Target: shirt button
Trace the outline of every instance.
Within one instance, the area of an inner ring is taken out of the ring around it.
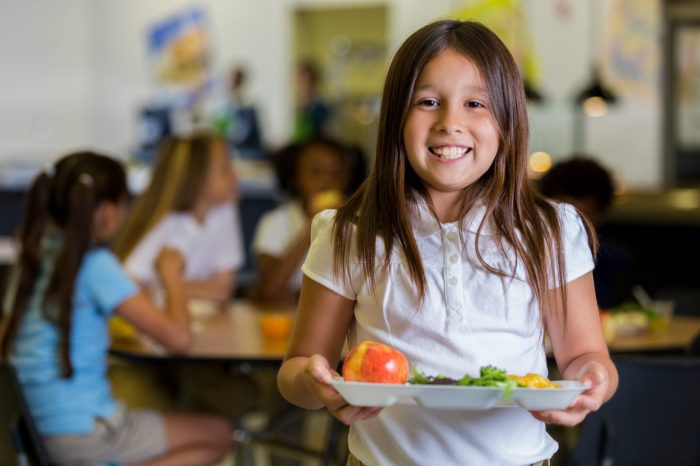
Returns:
[[[457,284],[457,278],[455,277],[451,277],[448,281],[449,285],[454,286]]]
[[[451,241],[455,241],[457,238],[457,234],[454,232],[452,231],[448,233],[447,238]]]
[[[458,256],[455,254],[454,254],[449,257],[449,259],[450,263],[454,264],[455,263],[458,261]]]

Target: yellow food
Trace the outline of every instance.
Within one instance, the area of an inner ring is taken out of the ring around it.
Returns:
[[[529,373],[524,376],[513,375],[511,374],[507,375],[507,378],[516,382],[518,386],[530,388],[560,388],[560,384],[553,383],[547,378],[535,373]]]
[[[136,329],[129,322],[118,316],[114,316],[109,321],[109,328],[112,338],[117,339],[132,339],[137,337],[138,333]]]
[[[313,210],[317,212],[327,209],[337,208],[342,204],[343,200],[343,195],[340,191],[334,190],[328,190],[320,193],[315,196],[312,201]]]

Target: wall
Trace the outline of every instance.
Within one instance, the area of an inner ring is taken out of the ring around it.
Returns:
[[[408,34],[435,17],[444,15],[461,2],[446,0],[387,0],[383,2],[362,0],[268,0],[264,15],[259,15],[260,0],[153,0],[149,1],[65,0],[58,5],[48,1],[1,0],[0,27],[0,160],[24,158],[45,159],[75,146],[91,145],[124,155],[136,142],[135,111],[151,94],[144,44],[147,25],[179,8],[195,4],[207,9],[211,18],[215,68],[222,72],[235,63],[246,63],[251,73],[250,93],[262,109],[264,134],[270,144],[282,144],[291,127],[292,101],[292,13],[296,7],[369,5],[386,4],[389,9],[389,52],[393,52]],[[572,151],[572,96],[587,80],[590,67],[588,0],[567,0],[572,9],[566,20],[556,19],[554,2],[522,0],[532,26],[533,40],[542,64],[541,90],[548,98],[547,105],[531,107],[532,150],[546,150],[558,159]],[[587,126],[587,148],[633,187],[658,187],[662,181],[660,109],[658,99],[639,101],[624,97],[622,103],[601,119],[591,120]],[[603,0],[596,0],[601,14],[606,14]]]
[[[93,14],[88,2],[68,0],[63,2],[26,2],[19,0],[3,0],[0,4],[0,158],[21,161],[46,160],[57,153],[91,144],[93,140],[88,122],[92,117],[89,101],[94,71],[89,59],[89,52],[92,35]]]

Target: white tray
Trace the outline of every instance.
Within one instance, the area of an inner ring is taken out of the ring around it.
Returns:
[[[330,383],[352,406],[385,407],[397,404],[416,404],[430,408],[476,410],[484,410],[496,407],[508,407],[519,406],[528,410],[566,409],[579,394],[587,389],[578,381],[555,381],[561,388],[544,389],[514,388],[509,399],[503,400],[503,388],[444,385],[406,385],[357,382],[346,382],[337,377]]]

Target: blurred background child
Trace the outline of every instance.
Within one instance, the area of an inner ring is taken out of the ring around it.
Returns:
[[[296,91],[296,108],[293,133],[293,140],[299,143],[317,137],[327,136],[333,115],[331,108],[323,99],[320,92],[321,78],[321,73],[317,65],[313,61],[307,60],[300,63],[297,67],[295,79]]]
[[[263,216],[257,225],[252,245],[258,269],[258,281],[252,291],[252,296],[261,302],[288,303],[296,300],[302,282],[301,265],[310,245],[310,222],[314,215],[324,209],[340,207],[347,195],[355,191],[366,175],[366,165],[362,152],[346,147],[333,139],[316,137],[303,143],[290,144],[275,155],[275,166],[280,186],[290,196],[288,201]]]
[[[192,340],[181,282],[182,258],[177,251],[166,249],[159,253],[154,265],[167,295],[167,306],[162,313],[123,271],[117,259],[105,245],[119,229],[125,215],[128,195],[124,169],[117,161],[88,151],[63,157],[49,172],[41,173],[34,181],[27,196],[26,215],[20,230],[20,256],[6,301],[12,312],[2,343],[2,354],[15,366],[23,392],[52,462],[62,464],[132,463],[165,465],[176,464],[207,465],[219,461],[230,448],[232,435],[224,418],[186,414],[163,414],[155,411],[131,410],[114,399],[106,373],[109,339],[107,321],[114,314],[119,315],[171,351],[185,351]]]
[[[163,140],[149,186],[135,201],[131,212],[113,246],[115,253],[122,262],[129,276],[157,295],[162,285],[156,272],[156,260],[163,248],[174,248],[184,257],[184,291],[189,300],[188,311],[211,312],[211,303],[222,309],[232,297],[236,282],[236,271],[244,262],[240,223],[237,206],[237,180],[231,165],[228,147],[223,140],[209,133],[199,133],[188,137],[173,137]],[[173,368],[142,363],[136,365],[116,360],[110,367],[110,375],[116,394],[132,407],[168,409],[176,403],[181,374]],[[199,402],[201,392],[229,383],[230,376],[222,366],[213,365],[198,365],[196,372],[196,385],[192,388],[191,403],[199,409],[212,410],[232,416],[237,413],[239,399],[249,399],[249,393],[242,397],[225,397],[230,407],[218,408],[221,392],[204,396],[205,401]],[[128,333],[118,320],[112,323],[112,331],[117,337]],[[238,379],[230,382],[239,387],[249,385]]]
[[[592,223],[598,233],[599,249],[593,274],[597,300],[601,309],[608,309],[619,305],[625,300],[631,297],[631,278],[632,254],[626,246],[599,233],[600,227],[604,222],[613,203],[615,192],[614,180],[609,170],[594,159],[583,155],[576,155],[568,159],[556,163],[539,181],[540,191],[546,196],[562,202],[571,203]]]
[[[163,142],[150,184],[142,195],[137,199],[124,227],[114,244],[114,252],[122,260],[129,275],[144,287],[157,287],[157,276],[155,272],[155,260],[162,248],[171,247],[179,250],[185,260],[185,288],[188,298],[200,298],[223,305],[231,298],[235,287],[236,270],[242,266],[244,259],[240,222],[235,201],[237,182],[232,168],[226,143],[213,135],[202,133],[189,137],[172,137]]]

